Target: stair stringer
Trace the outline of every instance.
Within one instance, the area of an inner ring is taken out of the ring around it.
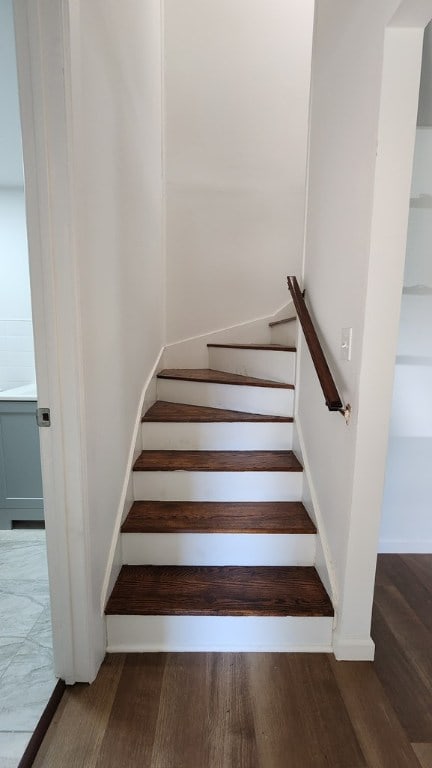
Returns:
[[[162,347],[149,375],[145,380],[139,401],[130,446],[123,485],[116,516],[115,524],[113,528],[111,542],[101,594],[101,614],[104,615],[106,603],[120,572],[123,561],[121,543],[120,528],[130,509],[134,500],[132,467],[142,449],[142,437],[141,424],[142,414],[152,406],[156,400],[157,386],[157,373],[161,369],[164,349]]]
[[[278,309],[274,314],[254,319],[222,329],[217,330],[174,342],[166,345],[163,360],[164,368],[203,368],[208,366],[208,356],[207,343],[258,343],[267,344],[271,342],[271,335],[269,323],[287,316],[295,315],[293,302],[289,302]]]
[[[333,630],[337,624],[337,610],[339,602],[339,593],[337,581],[324,521],[319,502],[312,478],[311,471],[298,413],[296,413],[293,428],[293,451],[303,466],[303,480],[302,501],[309,515],[317,528],[315,567],[331,599],[334,609]]]

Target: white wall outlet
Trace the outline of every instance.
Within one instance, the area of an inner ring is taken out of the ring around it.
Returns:
[[[352,328],[342,328],[341,337],[341,347],[340,354],[341,360],[346,361],[351,361],[352,339]]]

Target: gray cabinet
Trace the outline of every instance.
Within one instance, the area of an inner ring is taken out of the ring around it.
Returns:
[[[43,504],[39,436],[36,421],[36,401],[0,401],[0,529],[10,528],[13,520],[43,520]]]

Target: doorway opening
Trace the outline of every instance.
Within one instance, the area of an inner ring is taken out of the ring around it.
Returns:
[[[432,477],[430,471],[432,460],[432,402],[430,396],[432,385],[432,261],[430,257],[430,246],[432,239],[432,23],[425,29],[412,179],[404,276],[396,362],[380,535],[380,552],[399,553],[432,553],[432,519],[430,513],[432,493]]]

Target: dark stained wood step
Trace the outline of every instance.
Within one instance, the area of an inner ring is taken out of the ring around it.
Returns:
[[[306,510],[301,502],[206,502],[154,501],[135,501],[121,529],[122,533],[179,533],[184,532],[207,533],[243,533],[290,534],[316,534],[316,529]]]
[[[253,472],[269,471],[278,472],[300,472],[304,469],[292,451],[211,451],[201,450],[197,451],[177,450],[146,450],[141,452],[134,465],[134,471],[178,471]]]
[[[210,369],[166,369],[157,374],[158,378],[165,379],[182,380],[196,382],[212,383],[260,387],[294,389],[294,385],[266,379],[262,379]]]
[[[213,422],[225,422],[229,423],[240,422],[282,422],[293,423],[293,417],[258,414],[200,406],[167,402],[163,401],[157,401],[145,414],[142,418],[142,422],[185,422],[189,423],[198,422],[208,423]]]
[[[219,344],[211,343],[206,345],[209,348],[218,348],[233,349],[248,350],[248,349],[260,351],[277,351],[296,352],[296,347],[276,344]]]
[[[254,616],[333,616],[332,604],[314,567],[306,566],[273,567],[215,566],[123,566],[108,602],[105,613],[110,614],[135,615],[185,615]]]
[[[279,325],[287,324],[296,320],[297,320],[297,316],[293,316],[288,318],[284,318],[280,320],[269,323],[269,327],[275,327]]]

